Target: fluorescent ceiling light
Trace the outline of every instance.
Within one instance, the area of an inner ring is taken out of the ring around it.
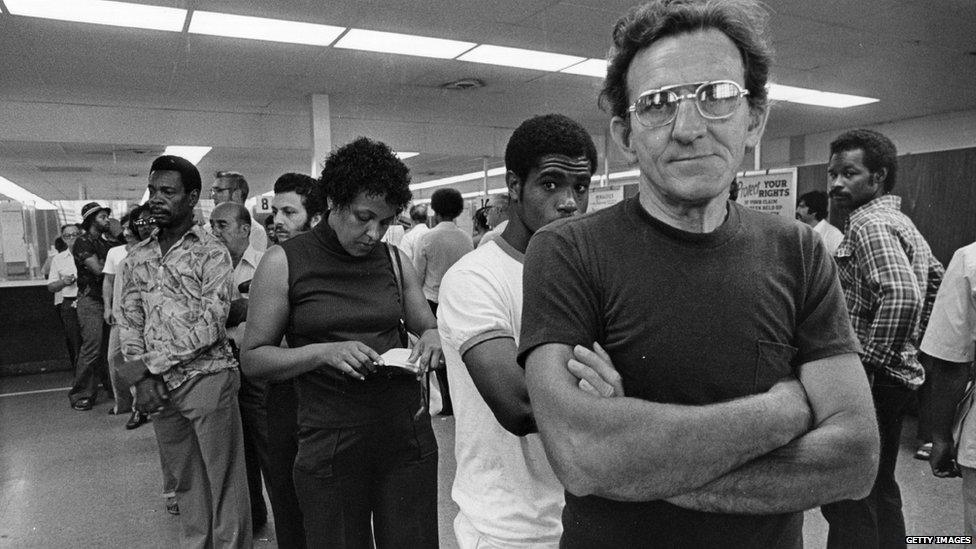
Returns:
[[[769,87],[769,99],[835,108],[845,108],[878,102],[880,99],[851,95],[828,92],[771,83]]]
[[[521,68],[549,71],[557,71],[578,64],[587,59],[582,57],[523,49],[489,45],[481,45],[460,56],[458,60]]]
[[[164,155],[172,155],[182,157],[195,165],[213,148],[206,146],[167,146],[164,152]]]
[[[401,160],[403,160],[417,156],[421,153],[418,152],[395,152],[396,157]]]
[[[143,196],[142,197],[139,202],[140,206],[144,204],[148,201],[149,197],[149,189],[147,188],[144,192]]]
[[[330,46],[346,28],[340,27],[302,22],[290,21],[203,11],[193,11],[188,33],[260,40],[321,46]]]
[[[339,48],[417,56],[433,58],[452,59],[477,45],[474,43],[403,34],[357,29],[352,29],[336,43],[334,47]]]
[[[4,0],[8,11],[14,15],[87,23],[178,32],[182,31],[187,12],[183,9],[103,0]]]
[[[486,176],[484,171],[478,171],[465,174],[427,181],[421,183],[411,184],[409,187],[412,191],[464,182],[480,179]],[[487,176],[492,177],[502,175],[506,173],[505,167],[500,167],[487,170]]]
[[[26,205],[33,205],[36,209],[43,210],[58,210],[55,205],[5,178],[0,175],[0,194],[4,195],[15,201],[19,202]]]
[[[607,77],[606,76],[608,65],[608,61],[601,59],[588,59],[582,62],[563,69],[558,72],[603,78]]]
[[[479,197],[484,195],[483,191],[475,191],[473,192],[463,193],[461,198],[474,198]],[[491,195],[496,194],[501,194],[507,192],[507,187],[501,187],[487,190],[487,194]]]

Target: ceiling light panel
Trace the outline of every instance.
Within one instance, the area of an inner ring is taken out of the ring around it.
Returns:
[[[403,34],[357,29],[352,29],[335,44],[336,48],[350,49],[444,59],[452,59],[476,46],[475,43],[450,40]]]
[[[548,71],[558,71],[583,62],[586,58],[575,56],[554,53],[531,50],[489,45],[481,45],[458,57],[459,60],[473,62],[520,68]]]
[[[560,70],[560,72],[600,78],[606,78],[608,63],[605,59],[588,59],[582,62]]]
[[[190,22],[189,33],[228,37],[319,46],[330,46],[346,28],[342,27],[310,23],[201,11],[193,11]]]
[[[175,8],[101,0],[4,0],[10,14],[49,19],[116,26],[178,32],[182,31],[186,17],[186,10]]]
[[[465,174],[432,180],[420,183],[412,184],[409,187],[411,191],[419,190],[469,181],[480,179],[486,176],[486,171],[479,171]],[[495,177],[506,173],[505,167],[499,167],[487,170],[487,177]]]
[[[58,208],[53,204],[5,178],[0,175],[0,194],[8,197],[13,200],[25,205],[33,205],[36,209],[43,210],[55,210]]]
[[[402,161],[419,155],[419,152],[401,152],[399,151],[394,153],[396,157]]]
[[[212,150],[212,147],[206,146],[167,146],[164,151],[164,155],[169,155],[178,156],[183,158],[195,165],[199,163],[202,158]]]
[[[878,102],[880,99],[836,93],[770,83],[768,89],[769,99],[835,108],[845,108]]]

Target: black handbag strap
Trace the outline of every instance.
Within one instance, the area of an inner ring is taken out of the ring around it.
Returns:
[[[402,347],[407,347],[409,343],[408,334],[405,321],[406,317],[406,311],[402,269],[402,263],[398,249],[394,246],[384,243],[386,247],[388,256],[390,259],[392,268],[396,282],[401,307],[400,324],[399,329]]]

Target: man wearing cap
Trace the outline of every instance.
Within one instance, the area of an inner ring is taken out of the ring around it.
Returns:
[[[211,189],[211,197],[215,206],[229,202],[244,205],[249,193],[249,186],[243,175],[237,172],[229,171],[217,171]],[[267,237],[259,231],[251,231],[249,238],[250,246],[260,253],[267,249]],[[256,227],[260,226],[250,213],[250,227]]]
[[[183,158],[168,155],[157,158],[150,167],[148,206],[158,228],[150,238],[134,246],[122,268],[123,286],[118,323],[125,364],[118,370],[125,380],[136,386],[138,410],[157,414],[153,421],[162,459],[171,464],[176,477],[176,494],[181,518],[180,547],[251,547],[252,532],[241,425],[237,394],[241,378],[225,330],[232,294],[232,259],[226,247],[205,228],[194,223],[193,212],[202,188],[198,169]]]
[[[114,245],[102,236],[108,231],[111,210],[94,201],[82,207],[82,233],[77,239],[71,249],[77,272],[77,296],[76,303],[78,320],[81,330],[81,345],[76,365],[73,385],[68,396],[73,409],[81,411],[91,410],[96,399],[98,381],[108,393],[112,394],[107,365],[107,346],[108,332],[104,322],[102,294],[103,269],[108,250]]]

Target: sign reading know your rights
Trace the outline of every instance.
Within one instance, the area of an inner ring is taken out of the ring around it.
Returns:
[[[744,172],[737,173],[738,191],[737,203],[754,210],[788,217],[793,220],[795,216],[797,177],[797,168],[789,168]]]

